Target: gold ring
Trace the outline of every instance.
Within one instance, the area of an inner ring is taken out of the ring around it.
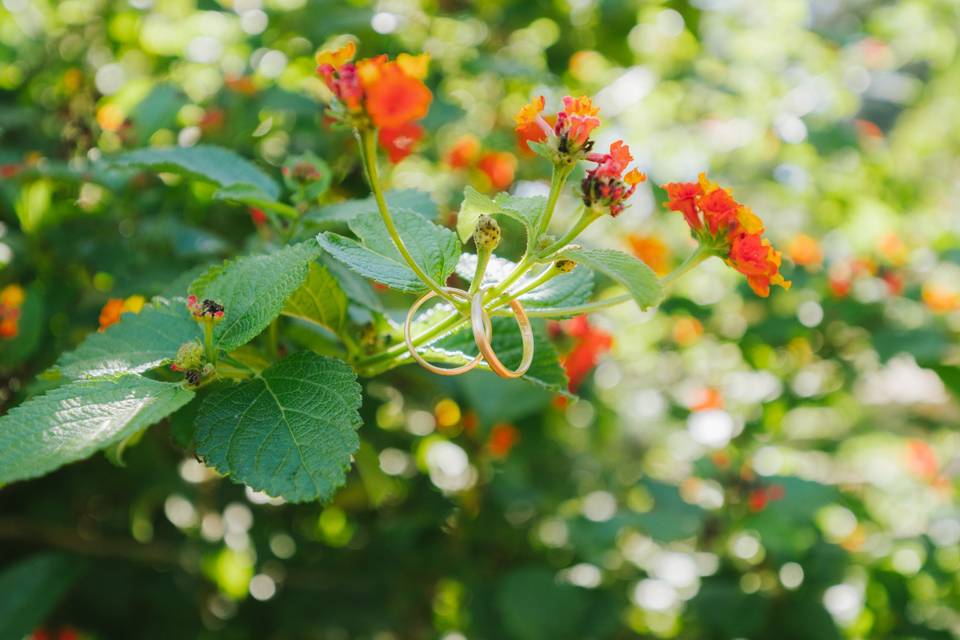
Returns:
[[[509,304],[513,311],[521,334],[523,349],[521,361],[517,369],[512,371],[506,368],[496,355],[487,336],[492,337],[492,330],[483,331],[490,317],[483,307],[483,291],[479,291],[471,301],[471,319],[474,336],[480,352],[490,369],[500,376],[506,378],[518,378],[528,371],[532,363],[534,352],[534,337],[530,321],[521,303],[517,300],[511,300]]]
[[[409,309],[404,326],[404,339],[409,352],[416,362],[428,370],[436,374],[450,376],[459,375],[470,371],[478,365],[483,357],[480,353],[471,361],[463,365],[452,368],[442,368],[428,362],[418,353],[411,336],[411,326],[415,314],[424,303],[437,296],[437,292],[429,291],[416,301]],[[465,301],[469,301],[469,294],[461,289],[450,287],[441,287],[444,292]],[[486,330],[486,335],[492,336],[492,326],[489,316],[483,309],[480,317],[481,331]],[[476,328],[473,333],[476,335]]]

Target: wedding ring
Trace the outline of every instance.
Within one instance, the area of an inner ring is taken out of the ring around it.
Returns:
[[[427,370],[440,375],[452,376],[462,374],[470,371],[478,365],[483,357],[481,352],[473,360],[461,366],[450,368],[442,368],[427,362],[418,352],[411,335],[411,326],[416,313],[422,305],[439,294],[433,291],[429,291],[416,301],[409,309],[403,328],[405,342],[409,352],[416,362]],[[479,314],[471,314],[471,320],[475,316],[479,319],[474,321],[474,335],[477,336],[477,323],[479,322],[481,336],[492,336],[492,325],[488,314],[481,308]],[[452,287],[442,287],[443,292],[465,301],[470,301],[468,293],[460,289]]]
[[[502,364],[491,346],[492,330],[483,330],[488,326],[489,316],[483,305],[483,291],[474,296],[471,302],[471,321],[475,340],[482,356],[491,370],[503,378],[518,378],[528,371],[532,363],[534,352],[534,337],[530,321],[521,303],[517,300],[511,300],[509,303],[520,330],[523,350],[520,364],[513,372]]]

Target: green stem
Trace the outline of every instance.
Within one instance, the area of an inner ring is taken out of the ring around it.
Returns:
[[[478,248],[476,269],[467,294],[472,297],[479,289],[483,280],[492,252],[491,250],[487,249]]]
[[[459,314],[450,314],[445,320],[428,330],[412,339],[413,345],[418,346],[429,341],[467,321]],[[356,365],[364,367],[392,360],[409,352],[404,341],[380,352],[358,360]]]
[[[527,310],[527,315],[530,317],[548,318],[562,316],[572,316],[585,314],[615,306],[629,301],[633,299],[630,294],[623,294],[614,297],[577,306],[557,308],[544,308]]]
[[[558,240],[538,253],[543,258],[548,258],[554,253],[565,247],[575,239],[591,224],[604,214],[590,209],[584,208],[576,223]]]
[[[556,264],[552,264],[542,272],[535,278],[518,290],[513,292],[503,294],[496,300],[489,304],[489,309],[492,310],[496,309],[507,303],[512,299],[516,299],[529,292],[539,287],[555,277],[564,273],[554,265]]]
[[[295,220],[300,219],[300,211],[293,207],[277,201],[257,199],[253,198],[244,198],[242,202],[245,204],[255,206],[267,210],[275,212],[285,217]]]
[[[484,299],[485,302],[491,300],[500,295],[529,270],[536,262],[534,258],[529,254],[524,256],[511,273],[495,286],[486,292]]]
[[[706,259],[712,255],[712,252],[701,244],[697,248],[679,267],[664,277],[660,281],[663,287],[668,286],[697,266]]]
[[[214,327],[213,320],[209,318],[205,318],[203,322],[204,334],[204,346],[206,361],[213,365],[216,365],[217,359],[217,351],[213,343],[213,329]]]
[[[546,206],[544,212],[539,221],[533,240],[538,240],[548,229],[559,197],[566,181],[573,169],[573,165],[565,166],[554,165],[551,180],[551,186]]]
[[[551,186],[546,205],[535,230],[532,236],[528,237],[527,249],[522,259],[508,276],[485,294],[485,301],[488,301],[500,295],[530,269],[537,261],[537,257],[544,254],[535,250],[540,238],[548,228],[556,207],[557,202],[568,177],[573,169],[573,165],[567,166],[554,165],[551,180]]]
[[[388,208],[380,182],[376,158],[377,150],[375,132],[369,128],[359,131],[355,131],[360,147],[361,157],[365,170],[370,188],[378,207],[379,212],[389,235],[401,255],[411,269],[432,291],[458,308],[460,305],[449,296],[435,280],[420,267],[409,252],[396,227]]]
[[[529,317],[538,317],[547,318],[551,317],[580,315],[606,309],[632,300],[632,296],[628,294],[623,294],[609,298],[572,307],[552,308],[544,308],[526,311]],[[680,277],[690,271],[713,254],[710,249],[705,248],[701,245],[675,270],[660,280],[662,286],[666,287],[674,282]]]

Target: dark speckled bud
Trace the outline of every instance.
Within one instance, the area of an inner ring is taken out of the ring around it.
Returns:
[[[501,238],[501,230],[499,225],[493,217],[485,215],[481,215],[478,220],[473,236],[478,251],[483,250],[491,252],[496,249],[500,242]]]

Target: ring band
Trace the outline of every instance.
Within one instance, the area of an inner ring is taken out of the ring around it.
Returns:
[[[459,375],[470,371],[476,367],[484,356],[481,352],[471,361],[461,366],[450,368],[442,368],[428,362],[418,353],[411,336],[411,326],[415,314],[424,303],[438,295],[436,291],[429,291],[420,298],[409,308],[403,329],[405,342],[409,352],[416,362],[426,369],[436,374],[450,376]],[[492,336],[492,326],[489,315],[481,308],[478,321],[481,328],[481,334],[485,329],[487,335]],[[451,287],[441,287],[444,292],[466,301],[470,299],[468,293],[460,289]],[[477,332],[476,325],[474,325],[474,336]]]
[[[517,369],[512,371],[504,366],[495,353],[491,345],[489,335],[492,339],[492,331],[483,332],[489,321],[489,316],[483,306],[483,291],[479,291],[473,298],[471,302],[471,319],[474,337],[480,352],[490,369],[500,376],[506,378],[518,378],[527,372],[531,366],[534,353],[534,338],[531,323],[521,303],[517,300],[512,300],[508,303],[513,311],[520,330],[523,350],[521,361]]]

